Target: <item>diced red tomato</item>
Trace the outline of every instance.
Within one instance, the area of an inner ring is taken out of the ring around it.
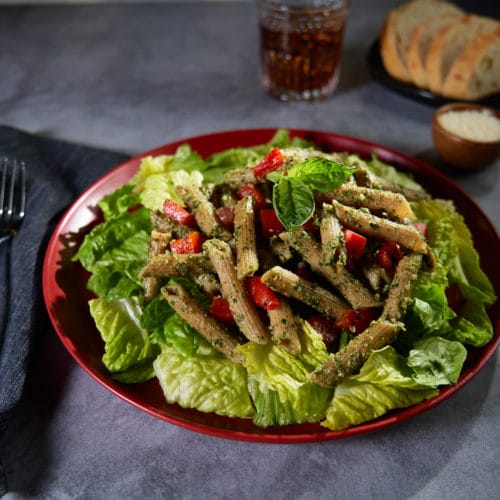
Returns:
[[[237,196],[241,199],[247,196],[251,196],[254,201],[254,208],[258,210],[266,207],[267,203],[264,194],[255,186],[251,184],[244,184],[238,188],[237,192]]]
[[[284,227],[281,222],[278,218],[274,209],[268,208],[270,209],[261,209],[260,212],[261,225],[263,234],[267,237],[271,237],[279,234],[284,231]]]
[[[209,311],[214,317],[226,324],[230,325],[235,324],[235,321],[229,306],[229,302],[225,298],[221,297],[213,297],[209,310]]]
[[[311,275],[309,271],[308,270],[306,263],[302,261],[297,264],[297,265],[295,269],[295,274],[307,280],[312,280]]]
[[[215,211],[217,216],[220,222],[224,227],[230,231],[232,231],[234,227],[234,209],[230,207],[224,206],[220,206]]]
[[[413,225],[423,236],[426,240],[428,237],[428,230],[427,223],[426,223],[422,221],[416,221],[418,222],[414,222]]]
[[[197,231],[194,231],[181,238],[176,239],[170,242],[170,247],[172,252],[178,254],[193,254],[200,253],[202,249],[203,242],[201,233]]]
[[[266,155],[262,161],[257,164],[254,168],[254,173],[255,177],[259,178],[263,177],[276,169],[285,162],[285,157],[279,149],[275,147]]]
[[[262,280],[259,276],[248,277],[246,282],[247,284],[247,288],[254,303],[266,310],[271,310],[279,308],[280,300],[276,295]]]
[[[347,261],[346,266],[348,270],[352,272],[355,268],[357,262],[361,256],[366,245],[367,238],[363,236],[356,232],[349,229],[344,229],[344,237],[346,249],[347,257]]]
[[[398,244],[394,241],[390,241],[383,244],[379,250],[376,256],[378,262],[380,266],[387,270],[393,270],[399,261],[404,256]]]
[[[195,227],[196,224],[194,216],[172,199],[165,199],[163,206],[163,213],[172,220],[180,224],[185,225],[191,227]]]
[[[301,226],[301,230],[302,229],[307,232],[311,233],[315,233],[317,228],[316,227],[314,223],[314,221],[312,218],[308,220],[307,219],[306,223]]]
[[[449,307],[458,315],[461,313],[461,310],[465,302],[465,299],[458,284],[456,283],[452,283],[447,287],[446,291],[445,291]]]
[[[310,316],[307,320],[314,330],[321,335],[326,346],[331,345],[339,337],[341,329],[336,326],[335,322],[330,318],[323,316]]]
[[[336,321],[336,326],[342,330],[348,330],[354,333],[358,334],[365,330],[373,320],[377,318],[378,313],[376,308],[370,308],[365,308],[345,311]]]

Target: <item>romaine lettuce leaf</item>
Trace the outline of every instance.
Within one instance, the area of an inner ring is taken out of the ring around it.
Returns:
[[[201,187],[203,180],[203,174],[197,170],[190,172],[182,170],[175,170],[162,173],[152,174],[145,178],[140,196],[141,203],[147,208],[151,210],[161,210],[164,202],[166,198],[170,198],[183,205],[182,200],[176,192],[176,186],[186,184]]]
[[[98,202],[98,205],[102,210],[105,220],[108,220],[125,212],[130,208],[140,203],[140,199],[138,193],[134,191],[134,188],[133,184],[126,184],[105,197]]]
[[[408,407],[438,394],[438,390],[430,385],[418,383],[413,377],[414,373],[408,366],[405,358],[397,353],[393,347],[388,346],[382,349],[372,352],[358,374],[347,378],[335,388],[334,396],[329,407],[326,412],[326,419],[320,423],[331,430],[340,430],[372,420],[381,416],[393,409]]]
[[[458,284],[466,302],[457,319],[450,318],[450,324],[452,328],[441,331],[441,335],[478,347],[483,346],[491,340],[493,333],[493,328],[487,316],[486,306],[493,304],[496,298],[492,284],[480,267],[479,256],[473,245],[472,237],[461,215],[457,213],[452,202],[443,200],[432,199],[414,202],[412,206],[418,219],[426,220],[428,225],[429,241],[437,262],[435,271],[431,273],[421,273],[419,280],[421,284],[441,285],[443,294],[449,284]],[[414,305],[409,308],[416,310]]]
[[[203,170],[205,167],[205,162],[198,153],[194,152],[188,144],[184,144],[178,147],[174,155],[160,155],[144,157],[141,161],[138,171],[131,182],[140,190],[145,179],[152,175],[181,170],[188,172]]]
[[[112,300],[100,298],[89,300],[90,312],[105,344],[105,352],[102,359],[103,363],[112,374],[113,378],[130,383],[148,380],[154,376],[152,363],[159,351],[158,347],[153,345],[149,340],[147,332],[140,325],[140,317],[142,309],[138,298]]]
[[[98,297],[117,298],[125,298],[142,293],[142,284],[138,276],[140,270],[146,262],[147,258],[149,235],[151,228],[148,210],[141,208],[132,212],[125,212],[95,227],[91,232],[86,235],[82,244],[72,260],[79,260],[83,266],[92,273],[87,285],[88,289],[94,292]]]
[[[293,356],[277,345],[270,343],[263,345],[248,343],[237,349],[246,356],[243,365],[247,368],[249,380],[248,387],[257,411],[253,420],[258,427],[294,424],[317,421],[322,418],[331,398],[332,391],[310,382],[306,376],[329,357],[320,335],[315,332],[307,323],[303,321],[304,327],[303,334],[301,339],[303,352],[298,356]]]
[[[370,171],[375,175],[393,183],[412,189],[423,191],[422,186],[414,180],[411,174],[398,170],[394,167],[380,160],[376,154],[372,152],[372,157],[366,164],[369,171]]]
[[[87,270],[91,271],[94,264],[98,261],[106,254],[117,248],[126,240],[141,231],[150,232],[152,228],[148,210],[141,208],[131,212],[125,212],[109,220],[94,227],[85,237],[77,252],[72,259],[74,261],[79,261]]]
[[[87,284],[87,288],[95,293],[98,297],[115,298],[124,298],[142,294],[143,290],[142,282],[139,277],[139,273],[145,264],[147,259],[147,254],[149,235],[146,231],[140,231],[126,240],[117,247],[112,249],[101,257],[101,259],[94,263],[90,269],[92,273]]]
[[[162,388],[166,399],[170,403],[176,403],[185,408],[194,408],[202,412],[211,412],[232,417],[249,418],[253,416],[254,411],[247,387],[247,374],[242,365],[233,362],[213,351],[204,355],[200,354],[192,357],[185,357],[173,348],[162,346],[162,352],[154,362],[154,370]]]
[[[414,372],[413,379],[418,383],[431,386],[447,385],[456,383],[460,375],[465,360],[467,356],[467,351],[463,345],[457,341],[451,341],[437,336],[423,339],[418,342],[410,352],[408,358],[408,365]]]

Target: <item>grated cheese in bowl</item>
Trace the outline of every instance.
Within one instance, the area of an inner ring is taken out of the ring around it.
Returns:
[[[448,131],[464,139],[479,142],[496,142],[500,140],[500,120],[486,111],[466,110],[458,110],[456,111],[449,111],[441,115],[438,120],[440,125]]]

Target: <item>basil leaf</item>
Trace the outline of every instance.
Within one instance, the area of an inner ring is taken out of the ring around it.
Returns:
[[[312,189],[300,179],[283,176],[273,187],[273,206],[280,221],[287,230],[292,230],[298,228],[303,224],[313,215],[315,208],[315,202]]]
[[[327,192],[332,190],[345,182],[351,176],[355,169],[354,167],[349,167],[341,163],[323,158],[318,157],[316,158],[310,158],[292,167],[288,172],[288,176],[302,181],[310,187],[313,191],[320,192]]]

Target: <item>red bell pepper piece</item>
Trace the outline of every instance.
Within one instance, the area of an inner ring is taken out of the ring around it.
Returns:
[[[261,227],[264,235],[269,238],[273,236],[278,235],[284,231],[284,227],[281,222],[278,218],[274,209],[268,208],[270,209],[261,209],[260,212]]]
[[[229,302],[225,298],[221,297],[213,297],[211,304],[209,308],[209,312],[217,319],[221,321],[226,324],[230,325],[235,324],[235,321],[229,306]]]
[[[180,224],[190,227],[195,227],[196,223],[194,216],[172,199],[165,199],[163,206],[163,213],[172,220]]]
[[[170,246],[172,252],[178,254],[193,254],[200,253],[202,249],[202,237],[201,233],[197,231],[193,231],[185,236],[171,241]]]
[[[240,200],[246,196],[251,196],[254,201],[254,209],[260,209],[265,208],[267,204],[264,194],[255,186],[251,184],[245,184],[240,186],[236,193]]]
[[[266,155],[262,161],[257,164],[254,168],[254,173],[255,177],[260,178],[277,169],[281,165],[285,162],[285,157],[279,149],[275,147]]]
[[[365,330],[373,320],[377,319],[378,312],[376,308],[369,307],[367,308],[348,310],[343,313],[335,322],[336,326],[342,330],[347,330],[352,332],[358,334]]]
[[[380,266],[387,270],[393,270],[403,255],[398,244],[393,241],[389,241],[382,246],[377,253],[376,257],[378,262]]]
[[[246,281],[247,288],[254,303],[266,310],[273,310],[278,308],[280,303],[279,299],[276,295],[262,280],[259,276],[248,277]]]
[[[356,232],[349,229],[344,229],[344,238],[346,247],[347,255],[354,260],[358,260],[361,256],[366,245],[367,238],[363,236]]]
[[[358,316],[357,310],[347,310],[335,321],[336,326],[342,330],[350,330],[355,323]]]
[[[365,248],[367,239],[363,236],[356,232],[349,229],[344,229],[344,239],[346,248],[347,258],[346,268],[351,272],[355,269],[356,263],[361,256]]]
[[[307,232],[311,233],[315,233],[317,230],[316,226],[315,225],[314,220],[313,218],[309,218],[301,227],[301,229]]]

